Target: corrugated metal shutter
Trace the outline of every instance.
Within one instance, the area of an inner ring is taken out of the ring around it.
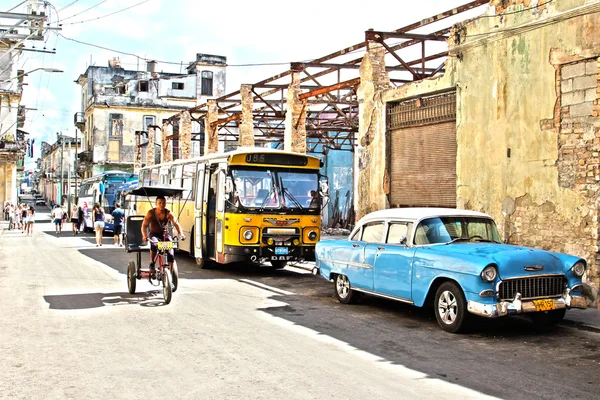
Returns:
[[[456,125],[455,121],[434,124],[409,127],[391,131],[391,161],[390,165],[391,181],[391,203],[392,207],[412,206],[433,207],[456,207],[456,155],[457,151],[456,136]]]

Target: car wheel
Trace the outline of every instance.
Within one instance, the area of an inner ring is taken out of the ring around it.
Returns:
[[[335,295],[339,302],[346,304],[350,304],[355,303],[358,299],[359,293],[353,290],[352,290],[350,282],[348,278],[344,275],[341,274],[336,276],[334,283]]]
[[[552,326],[560,322],[564,317],[566,313],[566,309],[559,309],[557,310],[548,311],[540,312],[536,312],[528,314],[531,321],[536,325],[544,327]]]
[[[437,289],[434,302],[434,309],[437,321],[440,327],[447,332],[456,333],[463,329],[466,325],[468,314],[466,301],[463,293],[460,287],[455,282],[445,282]]]

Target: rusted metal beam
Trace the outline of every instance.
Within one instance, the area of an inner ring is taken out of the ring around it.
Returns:
[[[360,84],[360,78],[353,79],[328,86],[323,86],[318,89],[313,90],[309,92],[303,93],[299,96],[299,99],[302,100],[322,94],[328,93],[333,91],[350,87],[356,86]]]
[[[422,41],[430,40],[435,41],[447,41],[448,36],[438,35],[431,35],[415,34],[400,32],[388,32],[368,30],[365,33],[365,40],[377,41],[384,40],[387,38],[395,38]]]

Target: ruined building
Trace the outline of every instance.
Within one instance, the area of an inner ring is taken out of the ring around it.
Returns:
[[[168,151],[173,160],[179,157],[178,141],[167,141],[168,148],[161,149],[163,133],[168,136],[172,134],[173,125],[163,125],[163,120],[208,99],[220,96],[225,91],[226,73],[226,57],[197,54],[197,59],[188,66],[186,74],[156,72],[156,62],[147,62],[147,71],[136,71],[123,69],[118,59],[112,59],[107,67],[91,66],[76,81],[81,87],[81,112],[75,114],[74,121],[83,138],[82,151],[79,155],[79,173],[84,178],[108,170],[122,170],[133,171],[137,139],[142,144],[150,142],[153,148],[144,150],[141,162],[145,164],[149,155],[152,159],[151,163],[160,160],[161,152]],[[200,144],[198,139],[189,151],[196,154],[200,154]],[[199,124],[193,128],[194,132],[200,132]]]
[[[362,61],[359,95],[361,125],[356,156],[356,192],[358,217],[376,209],[404,206],[448,206],[484,211],[495,218],[506,242],[574,254],[588,259],[587,280],[598,287],[600,283],[599,231],[600,155],[600,2],[580,0],[544,2],[529,0],[493,0],[485,14],[455,26],[448,37],[449,49],[444,74],[392,88],[387,79],[381,43],[376,40],[369,41],[369,51]]]

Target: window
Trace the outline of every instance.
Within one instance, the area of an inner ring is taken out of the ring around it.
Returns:
[[[151,170],[149,186],[154,186],[158,184],[159,176],[159,168],[154,168]]]
[[[383,222],[373,222],[375,223],[370,223],[364,226],[362,240],[366,242],[373,243],[377,243],[382,241],[382,237],[384,229]]]
[[[144,80],[142,80],[138,82],[138,91],[141,92],[148,92],[148,81]]]
[[[179,155],[179,138],[176,137],[172,139],[172,160],[177,160],[180,158]]]
[[[182,187],[182,178],[183,166],[181,165],[176,165],[178,166],[173,166],[171,170],[171,174],[170,185],[174,186],[175,187]]]
[[[154,116],[144,116],[143,119],[143,131],[148,132],[149,127],[152,125],[156,125],[156,117]]]
[[[109,114],[109,139],[121,139],[123,134],[123,114]]]
[[[408,232],[411,224],[403,223],[391,223],[389,226],[387,238],[385,243],[392,244],[402,244],[408,236]]]
[[[183,189],[182,198],[187,199],[194,200],[193,187],[194,177],[195,179],[197,165],[194,163],[189,164],[185,164],[183,168],[182,185]]]
[[[172,89],[175,90],[183,90],[184,88],[184,83],[182,82],[172,82]]]
[[[107,156],[108,161],[119,162],[120,160],[120,141],[115,140],[111,140],[109,143],[108,150],[108,158]]]
[[[202,71],[201,76],[201,95],[205,95],[212,96],[213,94],[213,73],[210,71]]]

